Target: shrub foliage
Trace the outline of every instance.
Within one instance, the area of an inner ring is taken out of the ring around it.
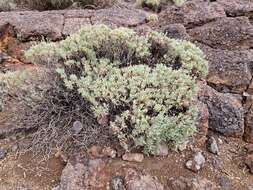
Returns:
[[[201,50],[193,44],[189,42],[170,39],[164,35],[153,31],[145,36],[140,36],[132,30],[125,28],[111,29],[103,25],[89,26],[83,28],[77,33],[60,42],[48,43],[44,42],[33,47],[25,55],[33,62],[44,64],[48,66],[56,68],[56,72],[62,80],[60,80],[68,90],[79,93],[84,100],[89,102],[94,115],[99,121],[102,117],[106,122],[100,127],[104,127],[108,124],[110,128],[118,138],[121,145],[127,150],[133,147],[143,147],[146,153],[150,153],[154,152],[158,144],[163,143],[167,143],[170,145],[176,145],[183,142],[195,132],[195,123],[197,112],[194,102],[197,92],[196,80],[204,77],[207,73],[207,63]]]

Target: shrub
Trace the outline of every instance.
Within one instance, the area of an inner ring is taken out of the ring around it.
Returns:
[[[157,12],[158,11],[161,9],[162,5],[167,5],[168,1],[169,0],[137,0],[137,5],[141,6],[142,7],[146,7],[152,10]],[[177,6],[182,6],[186,1],[187,0],[170,0]]]
[[[181,41],[167,38],[165,35],[155,32],[150,33],[145,36],[140,36],[130,29],[125,28],[111,29],[103,25],[97,26],[88,26],[83,28],[77,33],[58,43],[42,43],[31,48],[26,54],[27,58],[34,62],[57,68],[56,72],[61,78],[60,83],[64,84],[68,91],[78,92],[84,100],[89,102],[92,112],[97,119],[105,128],[108,123],[110,128],[118,138],[121,145],[127,150],[134,146],[143,147],[146,153],[153,153],[158,144],[166,142],[170,145],[176,145],[183,142],[195,132],[195,123],[197,111],[194,102],[197,92],[196,80],[205,77],[207,73],[207,63],[201,50],[191,43],[186,41]]]
[[[42,10],[59,9],[64,9],[70,6],[74,3],[78,4],[81,7],[91,6],[97,8],[97,7],[99,8],[111,5],[114,1],[115,0],[15,0],[17,4],[24,6],[30,9]]]

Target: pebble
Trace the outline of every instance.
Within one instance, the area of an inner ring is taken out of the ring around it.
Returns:
[[[124,161],[135,162],[142,162],[144,159],[144,155],[140,153],[127,153],[123,155],[122,158]]]

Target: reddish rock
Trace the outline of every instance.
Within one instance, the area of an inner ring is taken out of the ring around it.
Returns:
[[[223,7],[224,7],[226,14],[230,16],[240,16],[245,15],[252,14],[253,10],[253,4],[252,0],[217,0],[215,1]]]
[[[64,20],[64,16],[60,14],[48,14],[46,11],[45,13],[41,12],[26,11],[24,12],[5,12],[0,13],[0,28],[9,25],[13,26],[15,29],[16,34],[18,38],[18,39],[25,40],[30,40],[35,39],[39,37],[40,38],[43,36],[53,40],[57,40],[57,39],[61,38]]]
[[[207,82],[212,85],[212,87],[219,91],[219,92],[242,93],[247,89],[251,81],[252,75],[251,69],[253,62],[253,50],[236,51],[232,51],[217,49],[208,48],[207,46],[201,46],[201,48],[204,52],[209,63],[209,70],[207,78]]]
[[[189,31],[189,35],[197,42],[199,42],[214,48],[233,50],[244,49],[250,49],[253,45],[253,27],[250,23],[249,19],[246,17],[238,17],[234,18],[228,17],[224,17],[226,18],[220,18],[213,22],[208,23],[202,26],[194,28],[190,30]]]
[[[82,160],[76,161],[78,160],[68,162],[62,173],[61,178],[60,185],[56,188],[59,188],[56,190],[75,190],[94,189],[106,189],[107,183],[109,181],[109,177],[107,172],[106,171],[106,167],[107,161],[105,160],[100,159],[96,159],[94,160]]]
[[[197,105],[199,112],[198,111],[197,128],[197,132],[195,136],[194,137],[194,144],[195,144],[199,147],[204,147],[207,137],[208,129],[208,125],[209,113],[207,105],[199,101],[198,103],[197,101]]]
[[[178,23],[182,24],[187,27],[191,27],[209,22],[214,20],[218,18],[224,17],[226,16],[223,7],[222,7],[216,3],[213,3],[201,1],[188,1],[181,6],[182,7],[171,6],[166,9],[166,10],[162,11],[160,15],[159,16],[159,23],[157,23],[161,26],[165,26],[169,24],[173,24]]]
[[[146,22],[146,18],[148,14],[144,11],[139,9],[127,8],[114,8],[116,7],[113,8],[97,10],[95,14],[91,17],[91,23],[94,24],[104,24],[115,27],[122,26],[128,27],[132,27],[143,24]]]
[[[132,168],[130,168],[126,170],[125,178],[125,182],[127,189],[128,190],[163,190],[164,188],[160,182],[154,177],[153,177],[148,174],[141,174],[134,169]]]
[[[172,190],[217,190],[217,186],[212,182],[204,178],[198,177],[194,178],[190,178],[180,177],[177,179],[173,179],[175,178],[170,179],[171,189]]]
[[[68,35],[78,32],[81,28],[83,26],[91,25],[90,20],[90,18],[67,18],[66,17],[64,26],[63,31],[63,35]]]
[[[227,94],[229,93],[224,94],[218,92],[212,88],[206,85],[200,84],[199,100],[206,104],[208,106],[209,114],[209,129],[214,130],[212,131],[218,132],[226,136],[241,137],[243,137],[242,136],[244,132],[244,110],[242,104],[242,100],[239,95],[237,96],[233,94]]]
[[[122,158],[124,161],[135,162],[142,162],[144,158],[144,155],[140,153],[125,153],[122,157]]]

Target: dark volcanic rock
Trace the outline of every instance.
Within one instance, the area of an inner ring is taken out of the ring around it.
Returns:
[[[252,14],[253,17],[253,4],[252,0],[216,0],[217,3],[224,7],[225,11],[228,16],[239,16],[248,15]]]
[[[60,14],[48,14],[46,11],[45,13],[41,12],[26,11],[24,12],[4,12],[0,13],[0,28],[1,28],[6,25],[10,25],[14,27],[17,37],[22,40],[30,40],[35,38],[40,38],[43,36],[48,38],[54,40],[61,38],[64,20],[64,16]]]
[[[224,18],[220,18],[213,22],[205,24],[205,25],[189,30],[189,33],[192,38],[196,41],[214,48],[233,50],[240,49],[248,49],[252,47],[253,47],[253,27],[250,23],[248,18],[246,17],[238,17],[234,18],[226,17]]]
[[[209,63],[209,70],[207,78],[207,82],[214,88],[220,92],[224,92],[226,93],[230,92],[235,93],[241,93],[245,91],[248,87],[251,81],[252,76],[253,54],[253,50],[236,51],[232,51],[216,49],[209,48],[206,46],[201,46],[204,52]]]
[[[240,137],[243,135],[244,131],[244,110],[242,106],[241,101],[236,95],[228,94],[224,94],[220,93],[208,86],[204,84],[200,85],[199,99],[206,104],[207,104],[209,111],[209,129],[220,133],[226,136],[229,136]]]
[[[113,8],[109,8],[111,9],[103,9],[96,11],[96,12],[91,19],[92,24],[104,24],[115,27],[122,26],[128,27],[132,27],[143,24],[146,22],[146,18],[148,14],[144,11],[139,9]]]
[[[194,178],[190,178],[180,177],[177,179],[173,179],[175,178],[170,179],[170,182],[168,182],[172,185],[170,186],[172,190],[216,190],[217,188],[217,186],[212,182],[204,178],[198,177]]]
[[[165,26],[169,24],[181,23],[182,24],[187,27],[191,27],[206,23],[214,20],[218,18],[224,17],[226,16],[223,7],[217,4],[218,3],[213,3],[201,1],[187,1],[184,5],[180,7],[172,6],[168,7],[166,10],[162,11],[160,15],[159,16],[159,25],[161,26]]]

